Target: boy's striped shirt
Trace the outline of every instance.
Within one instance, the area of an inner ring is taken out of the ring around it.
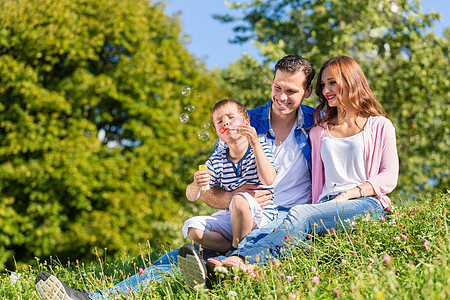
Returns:
[[[245,184],[254,184],[259,186],[263,189],[269,189],[273,194],[273,186],[263,186],[258,176],[256,162],[252,147],[249,145],[246,153],[242,159],[236,164],[229,159],[228,148],[217,148],[206,163],[208,170],[211,175],[209,183],[210,187],[219,186],[227,191],[232,191],[240,187]],[[273,198],[272,196],[271,203],[265,207],[263,212],[266,217],[272,220],[277,216],[277,211],[273,203]],[[265,143],[261,142],[262,147],[270,162],[275,166],[274,159],[269,146]]]

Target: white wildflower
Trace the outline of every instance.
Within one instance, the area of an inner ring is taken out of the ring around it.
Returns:
[[[20,277],[21,277],[21,273],[12,272],[10,276],[11,282],[14,284],[16,284]]]

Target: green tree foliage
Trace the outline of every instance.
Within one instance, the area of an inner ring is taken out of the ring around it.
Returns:
[[[234,42],[242,43],[250,40],[258,46],[262,55],[269,61],[275,61],[287,54],[299,54],[310,60],[317,69],[329,58],[339,55],[350,55],[359,62],[397,130],[401,172],[397,191],[411,195],[419,191],[430,192],[437,189],[444,190],[449,186],[449,158],[450,128],[448,122],[450,118],[449,49],[448,29],[446,39],[440,38],[430,31],[434,21],[439,20],[440,15],[436,13],[422,14],[418,1],[400,0],[384,0],[376,1],[364,0],[332,1],[316,0],[298,0],[284,1],[255,0],[251,1],[234,1],[228,5],[240,12],[238,17],[228,15],[215,17],[223,22],[231,22],[237,24],[234,29],[236,36]],[[307,104],[317,106],[316,102]]]
[[[81,258],[90,256],[94,247],[112,254],[124,248],[138,249],[138,244],[157,238],[164,242],[179,238],[182,221],[186,218],[184,190],[198,164],[206,159],[216,140],[210,128],[211,138],[205,142],[198,139],[197,135],[204,122],[209,121],[210,110],[217,99],[214,80],[185,48],[178,17],[165,15],[163,4],[140,0],[0,0],[0,268],[11,264],[14,256],[17,261],[29,262],[35,257],[52,256]],[[194,88],[189,96],[182,96],[181,89],[186,83]],[[179,116],[183,111],[191,116],[186,124],[179,122]],[[190,104],[197,108],[192,113],[184,109]]]
[[[249,109],[254,108],[266,103],[270,100],[270,85],[272,80],[273,72],[268,66],[267,64],[260,65],[255,59],[248,55],[245,54],[235,62],[228,65],[226,69],[222,70],[217,68],[213,70],[213,73],[217,79],[220,90],[228,91],[229,97],[242,103]]]

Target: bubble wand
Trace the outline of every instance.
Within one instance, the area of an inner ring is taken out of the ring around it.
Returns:
[[[221,134],[232,131],[237,131],[238,134],[240,132],[239,127],[235,128],[220,128],[219,131]]]

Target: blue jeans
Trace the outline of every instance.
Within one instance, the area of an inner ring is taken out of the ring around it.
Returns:
[[[273,257],[277,258],[281,257],[281,249],[286,248],[285,239],[295,237],[301,241],[306,239],[308,235],[323,235],[327,234],[327,229],[347,228],[350,224],[345,220],[351,220],[355,217],[361,217],[365,214],[370,213],[372,219],[378,219],[384,216],[384,210],[379,200],[375,197],[365,197],[339,202],[330,202],[335,196],[322,198],[317,204],[307,204],[294,206],[289,212],[286,218],[276,227],[271,230],[264,230],[252,231],[243,239],[238,248],[233,254],[245,257],[248,262],[252,264],[257,263],[257,256],[262,261]]]
[[[258,255],[263,260],[270,257],[280,257],[280,250],[286,247],[283,243],[286,235],[293,236],[303,240],[305,239],[307,234],[323,235],[327,233],[326,229],[337,228],[344,228],[349,225],[345,220],[364,215],[370,213],[372,219],[377,219],[385,215],[382,205],[376,197],[365,197],[342,202],[328,202],[334,198],[333,196],[322,199],[316,204],[307,204],[295,206],[289,210],[279,209],[279,218],[265,226],[251,232],[240,242],[238,248],[234,253],[245,257],[250,264],[256,263]],[[164,279],[164,274],[172,274],[178,270],[176,265],[178,250],[175,250],[164,255],[142,273],[133,276],[106,290],[89,293],[89,296],[93,299],[108,299],[108,295],[113,295],[116,293],[125,293],[129,290],[136,291],[147,289],[150,284],[160,282]],[[205,258],[212,257],[210,252],[205,251],[201,254]],[[318,227],[312,225],[316,223]]]
[[[178,248],[162,256],[154,263],[149,267],[145,269],[143,273],[136,274],[110,288],[93,292],[89,292],[88,294],[90,298],[96,300],[113,298],[116,294],[124,294],[130,292],[138,292],[144,290],[148,290],[152,284],[162,282],[166,275],[171,275],[178,271],[177,262]],[[271,232],[275,226],[280,225],[288,213],[288,209],[280,209],[278,219],[255,231]],[[226,258],[224,257],[218,256],[216,252],[203,248],[203,252],[200,252],[203,258],[217,257]]]
[[[162,282],[166,275],[171,275],[179,270],[177,266],[177,261],[178,249],[177,249],[163,255],[154,263],[143,271],[143,273],[136,274],[121,282],[112,287],[94,292],[89,292],[88,294],[90,298],[95,300],[102,299],[107,299],[114,298],[115,295],[148,290],[152,284]],[[207,249],[203,249],[200,253],[205,259],[212,257],[218,256],[218,252]],[[198,249],[197,245],[194,246]]]

